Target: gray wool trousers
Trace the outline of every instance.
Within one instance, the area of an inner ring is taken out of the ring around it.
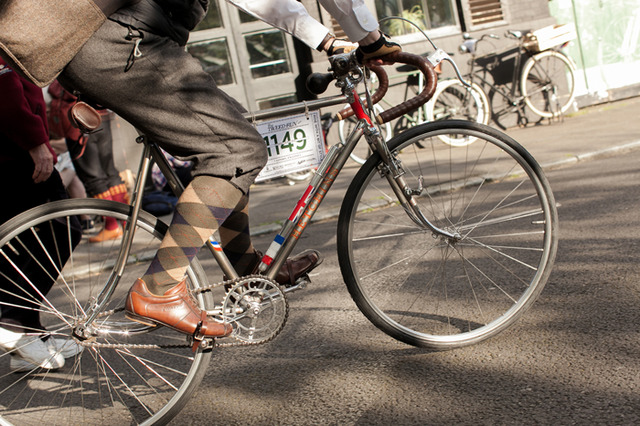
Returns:
[[[200,63],[175,42],[167,37],[131,29],[118,23],[108,20],[86,44],[58,78],[67,89],[79,91],[82,97],[114,111],[176,158],[194,161],[193,176],[209,175],[226,179],[246,193],[267,160],[266,146],[262,138],[248,121],[242,117],[243,107],[217,87],[212,77],[203,70]]]

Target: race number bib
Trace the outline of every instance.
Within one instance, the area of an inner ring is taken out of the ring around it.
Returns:
[[[263,138],[267,147],[268,159],[267,164],[256,179],[257,182],[282,176],[304,170],[317,167],[325,156],[325,150],[322,133],[320,115],[317,110],[309,113],[257,123],[256,128]]]

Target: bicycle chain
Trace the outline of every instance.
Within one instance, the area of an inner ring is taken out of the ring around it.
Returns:
[[[148,344],[127,344],[101,343],[85,340],[87,341],[77,341],[78,344],[84,347],[94,348],[115,349],[162,349],[185,348],[192,348],[192,344],[187,342],[184,344],[170,344],[166,345]],[[191,293],[198,294],[210,291],[221,286],[230,286],[231,288],[241,281],[253,279],[266,279],[264,276],[255,274],[219,282],[195,289]],[[222,348],[248,346],[255,346],[267,343],[271,341],[276,337],[278,333],[274,333],[274,335],[267,339],[259,342],[249,342],[241,340],[237,340],[233,342],[226,342],[225,339],[236,339],[233,336],[220,338],[224,340],[221,343],[218,339],[214,339],[214,347]],[[124,308],[118,308],[100,313],[98,317],[102,317],[109,316],[124,310]],[[284,321],[288,320],[288,310]]]

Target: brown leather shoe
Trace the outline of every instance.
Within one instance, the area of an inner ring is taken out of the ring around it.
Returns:
[[[320,253],[315,250],[307,250],[295,256],[287,259],[278,272],[276,276],[276,283],[286,286],[291,286],[295,285],[296,280],[303,275],[308,273],[323,262]]]
[[[206,312],[200,309],[188,291],[185,280],[166,292],[163,296],[156,296],[149,292],[143,280],[137,279],[129,291],[125,306],[126,316],[132,320],[149,325],[162,325],[186,334],[193,335],[198,339],[205,337],[224,337],[232,333],[233,329],[229,323],[220,323],[207,317]]]
[[[321,264],[323,259],[318,251],[309,249],[293,257],[287,259],[280,269],[276,277],[276,282],[281,285],[288,287],[295,285],[296,280],[303,275],[308,273]],[[264,254],[257,250],[255,252],[255,265],[244,272],[249,275],[258,274],[258,268]],[[229,278],[225,275],[222,280],[226,280]],[[243,275],[241,270],[239,274]]]

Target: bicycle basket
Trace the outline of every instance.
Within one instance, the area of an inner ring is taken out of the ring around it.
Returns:
[[[495,85],[502,85],[511,83],[517,55],[519,47],[514,47],[501,52],[484,55],[475,58],[475,63],[481,67],[487,70],[493,79]]]

